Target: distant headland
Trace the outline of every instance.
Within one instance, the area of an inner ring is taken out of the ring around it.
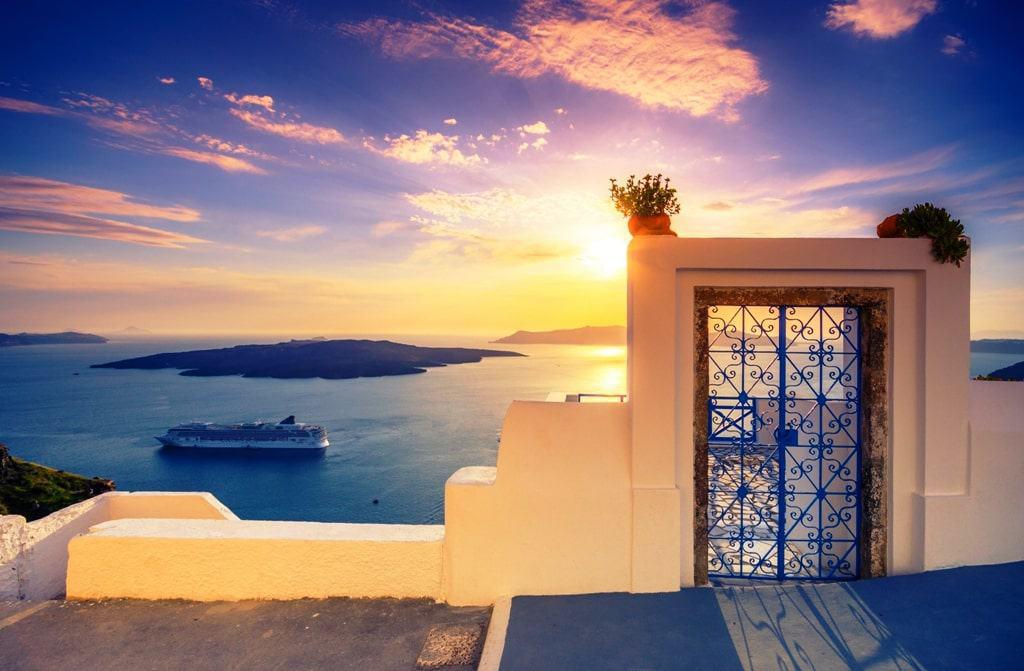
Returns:
[[[310,378],[341,379],[389,376],[422,373],[428,368],[455,364],[479,362],[483,357],[517,357],[525,355],[511,351],[461,348],[421,347],[388,341],[354,340],[317,340],[296,340],[268,345],[243,345],[227,348],[165,353],[95,365],[90,367],[143,370],[181,369],[184,376],[217,376],[240,375],[251,378],[302,379]]]
[[[1024,339],[981,339],[971,341],[970,348],[972,352],[1013,354],[1020,353],[1024,354]]]
[[[107,338],[97,335],[72,331],[56,333],[24,333],[10,334],[0,333],[0,347],[35,345],[78,344],[102,344],[108,342]]]
[[[559,344],[582,345],[624,345],[626,341],[626,330],[624,326],[586,326],[581,328],[534,332],[520,330],[511,335],[492,341],[496,343],[509,344]]]

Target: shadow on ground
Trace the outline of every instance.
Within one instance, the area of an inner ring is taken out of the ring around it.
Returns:
[[[685,669],[690,670],[881,669],[1020,669],[1024,658],[1024,563],[936,571],[924,574],[844,583],[735,585],[681,590],[677,593],[645,595],[609,594],[562,597],[519,597],[514,599],[501,669],[507,671],[556,669],[619,670]]]

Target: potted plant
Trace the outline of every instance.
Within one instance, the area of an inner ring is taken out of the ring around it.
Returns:
[[[679,213],[680,206],[676,197],[676,189],[669,187],[670,178],[662,178],[661,174],[654,176],[648,174],[639,180],[632,174],[621,187],[615,179],[611,179],[611,198],[617,210],[629,218],[628,225],[631,235],[677,235],[671,228],[670,215]]]
[[[953,263],[959,267],[970,249],[970,240],[965,236],[964,228],[960,221],[952,218],[946,210],[927,203],[917,204],[913,209],[905,208],[901,214],[890,215],[879,224],[876,231],[879,238],[907,237],[911,238],[926,237],[932,239],[932,253],[935,260],[941,263]]]

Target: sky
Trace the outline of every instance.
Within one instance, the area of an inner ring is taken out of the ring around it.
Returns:
[[[870,237],[881,218],[919,202],[935,202],[963,221],[973,241],[972,333],[1024,337],[1024,41],[1018,38],[1024,10],[1018,3],[965,0],[809,0],[804,2],[604,0],[499,2],[305,2],[224,0],[216,2],[22,2],[6,7],[0,27],[0,331],[117,330],[133,326],[161,333],[482,334],[625,323],[625,225],[608,200],[608,179],[651,172],[669,175],[683,205],[672,226],[682,236]]]

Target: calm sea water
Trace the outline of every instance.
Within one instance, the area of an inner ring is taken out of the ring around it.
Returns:
[[[512,399],[543,400],[550,391],[620,393],[626,388],[623,348],[525,345],[513,347],[529,357],[485,359],[480,363],[444,367],[417,375],[337,381],[183,377],[172,371],[89,369],[90,364],[167,351],[229,346],[252,338],[224,340],[169,340],[73,346],[37,346],[0,349],[0,439],[18,456],[69,471],[114,479],[121,490],[210,491],[243,518],[405,523],[443,522],[443,484],[462,465],[495,465],[501,420]],[[186,420],[233,422],[256,419],[280,419],[290,414],[327,427],[332,445],[323,455],[193,452],[161,449],[153,437]],[[974,354],[971,375],[985,373],[1022,359],[1020,355]],[[486,347],[484,341],[459,338],[402,338],[415,344]]]
[[[526,345],[513,348],[529,357],[485,359],[479,363],[431,369],[425,374],[337,381],[183,377],[172,371],[90,369],[88,365],[160,352],[226,346],[255,340],[247,339],[107,343],[103,345],[32,346],[0,349],[0,439],[17,456],[69,471],[114,479],[121,490],[211,491],[242,518],[405,523],[443,522],[443,483],[457,468],[469,465],[495,465],[502,417],[512,399],[543,400],[550,391],[618,393],[625,389],[623,348]],[[281,419],[288,415],[326,426],[332,446],[321,456],[194,452],[161,449],[153,437],[183,421],[235,422],[256,419]],[[424,345],[491,347],[480,339],[402,337],[401,341]]]

